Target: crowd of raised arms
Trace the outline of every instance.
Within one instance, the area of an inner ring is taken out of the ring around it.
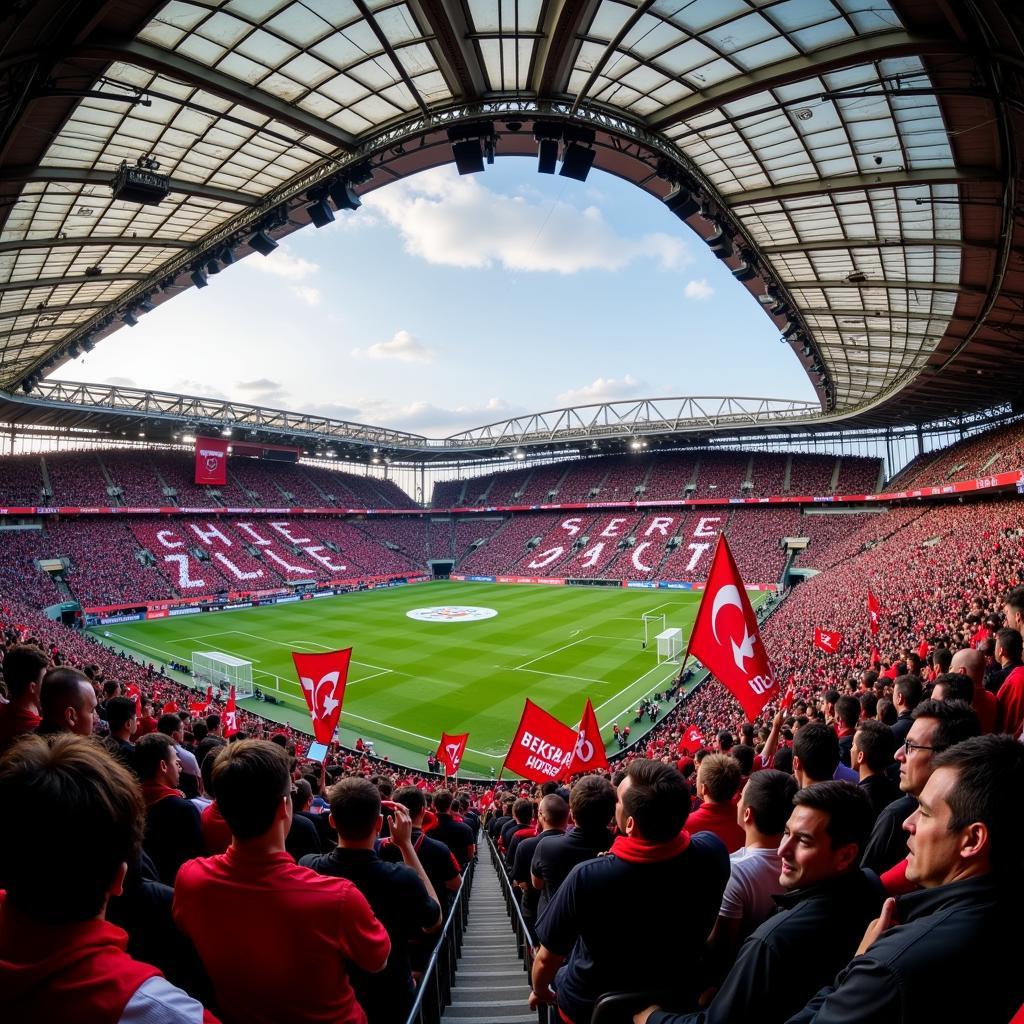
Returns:
[[[404,1024],[448,908],[478,850],[493,843],[515,887],[535,944],[530,1005],[555,1004],[562,1022],[589,1024],[595,1002],[606,991],[637,993],[621,1020],[646,1024],[971,1021],[1007,1024],[1024,1002],[1016,933],[1024,874],[1024,687],[1021,505],[1010,501],[901,513],[882,537],[871,523],[833,541],[822,572],[776,605],[761,632],[788,707],[774,703],[753,723],[716,681],[662,693],[656,726],[613,760],[613,771],[535,788],[522,783],[447,786],[436,776],[338,747],[322,766],[304,759],[306,736],[242,711],[236,735],[225,739],[219,698],[202,715],[186,710],[200,694],[153,667],[126,658],[8,598],[0,598],[3,699],[0,712],[0,1019],[22,1022],[336,1022]],[[815,624],[843,633],[843,654],[812,653],[808,635]],[[870,631],[864,601],[869,583],[882,604],[878,633]],[[695,750],[683,738],[695,725],[704,737]]]

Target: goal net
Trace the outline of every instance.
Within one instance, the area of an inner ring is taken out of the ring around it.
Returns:
[[[194,652],[192,656],[192,670],[196,679],[205,685],[227,688],[234,685],[237,698],[253,696],[252,662],[219,652]]]
[[[654,637],[660,632],[666,630],[666,618],[664,613],[644,613],[642,616],[642,638],[644,648],[649,648],[652,644]]]
[[[682,657],[683,644],[682,631],[678,628],[669,628],[656,635],[657,659],[659,664],[668,661],[677,661]]]

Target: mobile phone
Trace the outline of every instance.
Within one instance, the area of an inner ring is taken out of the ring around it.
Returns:
[[[328,753],[328,746],[325,744],[314,742],[310,746],[305,755],[307,759],[323,763]]]

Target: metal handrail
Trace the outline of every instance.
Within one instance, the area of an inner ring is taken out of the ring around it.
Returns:
[[[438,1024],[446,1007],[450,1004],[457,963],[462,947],[462,942],[469,914],[469,897],[472,887],[474,864],[471,860],[463,873],[461,887],[456,895],[432,954],[420,981],[415,1001],[406,1020],[406,1024]]]

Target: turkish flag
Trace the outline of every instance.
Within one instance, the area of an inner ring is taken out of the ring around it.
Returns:
[[[468,741],[468,734],[448,734],[443,732],[436,756],[444,767],[446,775],[457,775],[460,763]]]
[[[836,653],[842,641],[842,635],[838,632],[826,630],[815,626],[813,638],[814,645],[820,649],[829,653]]]
[[[695,725],[689,725],[683,730],[682,737],[679,743],[679,751],[688,754],[693,754],[703,746],[704,742],[704,737],[700,728]]]
[[[189,710],[192,715],[200,715],[205,714],[212,702],[213,696],[213,688],[209,685],[206,696],[205,701],[189,702]]]
[[[352,648],[318,654],[292,653],[303,694],[310,711],[316,741],[323,744],[332,742],[341,712]]]
[[[576,773],[597,769],[607,770],[609,766],[604,743],[592,704],[588,697],[579,726],[572,757],[563,777],[567,779]]]
[[[480,797],[478,803],[481,811],[486,812],[494,802],[494,793],[493,789],[488,789]]]
[[[868,592],[867,603],[869,618],[869,624],[872,634],[878,635],[880,626],[880,606],[878,600],[869,587]]]
[[[748,597],[724,535],[720,533],[700,605],[691,634],[688,649],[724,685],[733,693],[750,721],[754,721],[767,702],[779,693]]]
[[[566,725],[526,698],[522,716],[516,733],[505,759],[502,770],[507,769],[529,780],[543,782],[560,779],[572,758],[578,738],[577,731]]]
[[[237,724],[237,707],[236,703],[235,686],[230,686],[229,695],[223,717],[223,732],[226,737],[232,736],[239,732]]]
[[[792,681],[790,682],[784,695],[780,706],[782,710],[786,710],[794,704],[795,696],[795,687]]]

